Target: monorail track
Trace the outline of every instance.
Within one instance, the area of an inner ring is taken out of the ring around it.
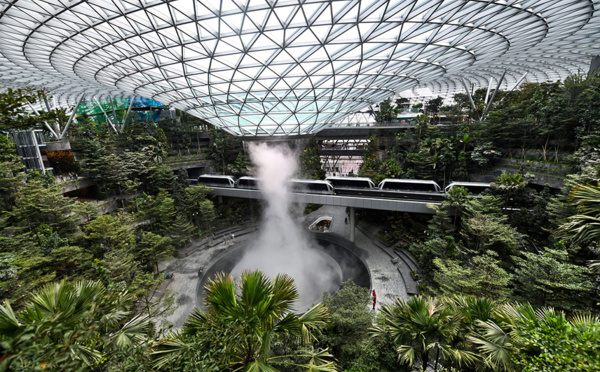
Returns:
[[[444,200],[444,194],[431,192],[431,193],[400,191],[389,190],[369,189],[360,190],[356,189],[342,189],[336,188],[334,195],[354,196],[370,198],[399,199],[422,201],[440,202]]]

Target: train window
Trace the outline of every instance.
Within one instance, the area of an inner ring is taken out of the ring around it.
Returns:
[[[323,194],[333,194],[333,189],[329,183],[325,181],[313,180],[295,180],[291,182],[291,187],[293,191],[298,192],[318,193]]]
[[[221,177],[217,176],[213,176],[203,175],[198,178],[198,182],[205,185],[219,187],[234,187],[234,183],[235,183],[232,177],[228,177],[224,176]]]
[[[482,193],[487,190],[490,186],[489,184],[483,183],[476,183],[458,182],[456,183],[454,182],[447,186],[445,190],[446,193],[450,191],[453,187],[462,187],[466,188],[469,192],[475,195],[481,194]]]
[[[400,190],[422,192],[438,192],[442,189],[434,182],[428,181],[422,181],[422,182],[415,180],[415,182],[411,182],[390,180],[383,180],[381,186],[381,190]]]
[[[252,189],[258,189],[258,180],[254,178],[246,177],[241,177],[238,181],[238,186],[239,188]]]
[[[476,186],[466,186],[466,187],[471,193],[476,194],[480,194],[484,192],[485,190],[489,188],[490,187]]]
[[[328,178],[327,180],[331,182],[334,187],[349,188],[373,188],[374,184],[369,180],[352,178],[350,177],[346,179],[334,178]]]

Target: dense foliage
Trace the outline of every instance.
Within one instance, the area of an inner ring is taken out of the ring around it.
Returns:
[[[2,332],[2,343],[0,369],[14,371],[49,370],[80,370],[83,365],[95,369],[119,369],[125,367],[128,356],[132,347],[138,347],[152,333],[148,316],[138,316],[131,318],[129,314],[136,296],[125,290],[114,288],[106,288],[102,283],[86,280],[70,283],[63,281],[46,285],[28,299],[22,310],[15,313],[10,304],[0,307],[0,328]]]
[[[600,357],[596,351],[600,341],[600,320],[596,316],[578,314],[569,318],[565,313],[551,308],[535,309],[529,304],[500,303],[486,298],[456,296],[439,298],[415,296],[407,300],[398,300],[392,305],[383,307],[383,322],[371,330],[375,337],[392,337],[401,363],[425,371],[427,367],[437,370],[441,367],[447,370],[474,371],[488,370],[499,371],[593,371],[599,369]]]
[[[309,371],[316,370],[326,372],[335,370],[335,364],[329,359],[331,355],[325,350],[312,350],[312,344],[315,339],[315,332],[319,332],[325,325],[328,317],[327,310],[322,304],[315,305],[300,316],[293,313],[293,306],[299,295],[291,278],[286,275],[278,275],[270,281],[262,272],[242,272],[238,289],[232,275],[218,274],[214,280],[210,280],[205,289],[205,299],[206,309],[202,312],[197,310],[188,318],[181,333],[169,335],[160,342],[153,353],[157,369],[233,371],[239,370],[250,371],[279,371],[277,366],[300,367]],[[301,348],[307,348],[301,353],[295,353],[293,361],[286,357],[273,355],[272,349],[278,338],[283,338]],[[302,363],[294,362],[302,356],[306,360]],[[190,365],[192,359],[195,363]]]
[[[378,181],[386,177],[432,179],[444,186],[454,180],[471,180],[492,175],[496,178],[487,192],[476,197],[463,188],[453,188],[432,216],[359,211],[359,218],[381,226],[381,238],[393,248],[407,248],[418,259],[420,295],[384,306],[378,315],[369,310],[369,290],[346,282],[336,295],[324,294],[323,302],[299,316],[291,311],[297,292],[291,279],[283,274],[271,279],[258,272],[245,273],[237,285],[231,276],[220,275],[206,287],[206,310],[196,310],[180,332],[171,333],[168,324],[158,322],[172,310],[173,296],[159,291],[164,280],[157,264],[173,256],[195,236],[209,235],[216,227],[236,224],[259,215],[257,203],[227,199],[215,205],[202,187],[190,187],[188,172],[178,166],[183,162],[202,162],[218,172],[241,176],[248,173],[248,161],[241,141],[184,114],[155,123],[131,122],[118,134],[82,115],[67,133],[73,150],[48,154],[60,176],[54,177],[36,172],[25,173],[8,130],[42,127],[44,121],[65,120],[61,111],[34,114],[23,108],[22,102],[43,99],[43,94],[24,89],[0,94],[0,155],[0,295],[5,300],[0,309],[0,370],[46,370],[317,371],[373,372],[378,371],[591,371],[600,369],[598,303],[600,164],[600,77],[575,75],[561,82],[525,85],[511,92],[499,92],[485,115],[485,90],[474,91],[474,109],[465,94],[455,94],[453,106],[443,106],[439,97],[411,108],[421,112],[411,127],[388,138],[371,136],[359,174]],[[311,139],[299,147],[301,177],[323,179],[317,143]],[[95,181],[96,187],[66,196],[63,189],[70,171]],[[375,119],[385,124],[410,105],[405,99],[381,103]],[[559,191],[538,181],[547,178],[561,179],[565,186]]]
[[[511,370],[542,371],[571,370],[590,371],[598,369],[596,356],[590,357],[597,339],[599,243],[598,209],[600,173],[598,149],[600,107],[595,99],[600,93],[600,77],[578,74],[560,82],[544,84],[526,84],[512,92],[499,92],[488,114],[484,116],[485,89],[474,92],[475,110],[464,93],[455,95],[455,105],[438,108],[444,117],[441,126],[432,124],[431,115],[418,117],[414,126],[391,138],[371,137],[359,174],[378,181],[386,177],[432,179],[444,186],[453,180],[495,179],[488,191],[476,196],[461,188],[451,189],[441,206],[430,206],[436,212],[432,218],[398,213],[385,214],[362,211],[358,216],[365,222],[380,226],[382,240],[396,248],[408,248],[419,262],[419,288],[424,294],[437,297],[426,298],[429,322],[439,313],[448,310],[445,298],[457,294],[475,296],[481,301],[494,301],[494,311],[478,322],[471,321],[468,331],[451,330],[446,334],[428,335],[427,341],[436,344],[430,348],[418,339],[426,330],[410,331],[410,323],[400,327],[400,321],[419,318],[404,311],[418,311],[417,299],[400,302],[385,311],[389,324],[382,326],[380,334],[393,335],[401,345],[400,359],[414,368],[423,368],[423,359],[433,368],[432,360],[459,370]],[[544,182],[564,183],[562,190],[552,189]],[[456,346],[469,353],[456,360]],[[389,112],[393,107],[389,101],[380,106]],[[447,324],[442,322],[433,329],[441,332]]]

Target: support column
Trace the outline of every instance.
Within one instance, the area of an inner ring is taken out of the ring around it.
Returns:
[[[474,112],[476,109],[476,107],[473,98],[471,94],[471,91],[467,85],[467,84],[464,78],[461,79],[462,82],[469,99],[471,106]]]
[[[493,82],[493,77],[490,77],[487,91],[484,102],[484,105],[487,105],[488,101],[489,95],[490,94]]]
[[[68,121],[60,135],[59,139],[62,139],[65,135],[70,125],[74,119],[82,101],[84,97],[83,93],[73,108],[73,110]]]
[[[353,242],[355,241],[355,224],[356,226],[355,219],[355,208],[353,207],[349,207],[349,211],[350,217],[349,215],[350,225],[350,241]]]
[[[121,129],[122,130],[125,128],[126,122],[132,107],[134,102],[134,97],[133,96],[129,98],[130,100],[128,108],[125,114],[122,122]]]
[[[49,125],[47,121],[44,121],[45,126],[48,130],[55,138],[59,138],[59,136],[60,134],[55,132],[53,128]],[[41,115],[40,114],[29,101],[25,100],[25,101],[29,106],[32,111],[37,115]]]
[[[97,98],[94,96],[93,98],[98,107],[101,109],[104,116],[108,123],[113,129],[115,132],[119,132],[118,131],[116,127],[112,122],[108,116],[106,112],[102,106],[99,102]]]
[[[496,96],[496,95],[500,88],[505,76],[507,71],[505,70],[498,81],[497,87],[493,93],[491,98],[487,105],[481,118],[482,122],[486,117],[488,112]]]
[[[596,55],[597,56],[593,56],[591,61],[590,68],[588,74],[591,75],[597,74],[600,70],[600,56]]]

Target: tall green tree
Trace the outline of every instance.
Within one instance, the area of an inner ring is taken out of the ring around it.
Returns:
[[[203,230],[207,232],[211,230],[212,222],[216,219],[216,215],[213,202],[206,198],[209,189],[203,186],[201,187],[185,188],[185,203],[184,210],[189,220],[194,222],[196,226],[201,226]]]
[[[569,217],[567,222],[560,226],[560,231],[567,240],[582,244],[597,243],[600,238],[600,190],[597,186],[586,184],[579,184],[574,187],[569,195],[568,202],[577,207],[577,214]]]
[[[31,88],[19,89],[14,89],[8,88],[7,90],[0,93],[0,130],[4,131],[13,130],[28,130],[43,125],[44,122],[52,122],[56,121],[63,123],[68,119],[65,113],[66,110],[62,108],[45,111],[40,109],[37,113],[30,110],[26,103],[34,104],[39,101],[42,102],[47,98],[47,93],[42,90],[35,90]]]
[[[84,237],[88,242],[94,252],[95,257],[102,258],[105,252],[109,252],[115,250],[132,250],[135,246],[135,235],[131,223],[131,219],[129,215],[124,213],[118,213],[114,215],[105,214],[100,216],[92,221],[84,227]]]
[[[384,317],[384,323],[371,329],[374,336],[389,334],[393,337],[401,363],[405,363],[411,367],[418,366],[419,370],[425,372],[432,362],[436,371],[440,363],[444,365],[454,363],[460,366],[473,364],[477,358],[470,351],[452,348],[452,341],[457,334],[460,323],[450,308],[435,298],[418,296],[414,296],[409,299],[396,299],[393,305],[384,305],[381,311]]]
[[[15,145],[9,136],[0,135],[0,210],[9,209],[13,206],[15,197],[24,178],[20,173],[24,168],[16,151]]]
[[[457,226],[458,219],[461,214],[463,208],[469,199],[469,196],[472,194],[466,188],[462,187],[453,187],[448,192],[444,194],[444,200],[442,204],[445,207],[449,207],[453,209],[454,213],[454,226]]]
[[[368,142],[367,147],[363,156],[363,161],[359,168],[358,172],[358,176],[371,178],[376,184],[383,179],[383,175],[379,175],[379,169],[381,165],[379,158],[379,148],[378,144],[379,138],[375,135],[370,135]]]
[[[160,272],[158,263],[172,257],[174,253],[174,249],[172,245],[172,241],[170,238],[158,235],[151,232],[145,232],[142,238],[138,244],[135,253],[136,259],[141,265],[145,265],[149,271],[155,268],[158,275]]]
[[[154,186],[155,190],[162,190],[173,191],[173,184],[175,180],[175,176],[172,170],[169,166],[165,165],[157,165],[155,169]]]
[[[67,197],[63,196],[60,186],[54,184],[46,185],[41,181],[37,180],[32,180],[21,187],[16,197],[14,209],[10,214],[10,220],[14,227],[34,233],[40,226],[44,224],[49,226],[59,233],[69,232],[73,230],[79,217],[77,214],[73,213],[74,201]]]
[[[477,322],[476,331],[469,339],[481,354],[485,365],[490,369],[496,371],[594,371],[600,369],[600,359],[597,349],[600,345],[600,322],[597,317],[590,314],[576,314],[569,319],[563,312],[549,308],[535,309],[529,304],[504,304],[497,309],[492,320]]]
[[[263,371],[279,371],[275,368],[280,358],[271,354],[272,344],[277,337],[292,336],[305,345],[310,345],[315,339],[315,333],[325,328],[327,316],[326,308],[321,304],[317,304],[300,316],[293,313],[293,307],[298,295],[292,279],[285,275],[278,275],[271,281],[262,272],[243,272],[238,289],[231,275],[219,274],[205,288],[206,293],[205,300],[206,308],[205,312],[196,310],[184,324],[183,332],[164,339],[154,351],[155,366],[159,369],[171,368],[185,364],[185,359],[193,356],[200,365],[211,365],[219,370],[230,369],[256,372]],[[335,365],[329,359],[329,355],[325,350],[305,354],[309,362],[298,366],[309,371],[335,371]],[[201,340],[200,344],[195,344],[194,335],[213,334],[216,329],[220,335],[217,343],[210,339]],[[226,355],[219,354],[220,360],[206,361],[206,357],[225,350]],[[191,345],[199,345],[199,350],[190,350]]]
[[[425,106],[425,112],[435,117],[439,113],[441,108],[443,104],[443,97],[439,96],[438,97],[428,100]]]
[[[171,239],[173,245],[178,248],[182,247],[189,242],[190,238],[194,232],[194,226],[186,217],[181,215],[177,215],[171,225],[164,231],[164,235],[170,239]]]
[[[434,275],[434,281],[440,289],[440,294],[449,295],[456,293],[496,299],[506,299],[511,293],[509,286],[512,276],[501,267],[496,253],[492,251],[488,251],[483,254],[479,254],[472,257],[465,263],[455,260],[444,260],[437,258],[433,261],[437,269]]]
[[[322,168],[321,161],[316,140],[312,137],[305,145],[301,150],[299,155],[300,175],[302,178],[311,179],[324,179],[326,174],[325,170]]]
[[[180,168],[175,172],[175,176],[173,180],[172,190],[173,190],[172,196],[175,202],[176,209],[180,212],[185,213],[186,205],[185,197],[186,195],[185,189],[189,187],[190,183],[189,177],[188,173],[186,169]]]
[[[211,127],[210,132],[209,147],[210,155],[215,161],[215,169],[219,172],[225,173],[228,169],[228,165],[235,164],[236,160],[242,149],[242,141],[237,137],[229,134],[217,129],[216,127]]]
[[[137,347],[148,340],[149,320],[145,317],[132,317],[128,315],[135,297],[126,291],[108,291],[101,283],[92,281],[81,281],[74,283],[64,282],[49,284],[32,295],[21,312],[15,312],[9,303],[0,307],[0,368],[13,371],[38,370],[76,370],[99,369],[110,363],[111,359],[121,350]]]
[[[156,203],[153,209],[151,217],[155,219],[153,226],[158,233],[164,233],[169,230],[172,225],[177,217],[177,212],[175,206],[175,201],[166,190],[162,190],[156,197]]]
[[[588,267],[576,265],[570,262],[568,253],[562,243],[557,243],[553,249],[545,248],[544,253],[540,254],[532,252],[523,252],[518,256],[514,256],[513,260],[516,264],[514,280],[516,292],[524,299],[538,306],[551,306],[568,310],[588,307],[594,304],[594,296],[595,286]]]
[[[228,168],[228,174],[230,174],[237,178],[248,175],[248,167],[247,162],[244,156],[243,152],[239,152],[234,162],[228,165],[227,170]]]
[[[521,174],[502,174],[497,177],[497,181],[490,184],[492,188],[502,191],[506,193],[505,208],[507,207],[510,199],[510,195],[524,189],[528,182]]]
[[[374,320],[373,314],[369,309],[369,305],[371,301],[370,290],[356,285],[350,280],[343,283],[340,289],[335,294],[325,293],[323,296],[323,303],[330,313],[330,320],[319,339],[319,343],[328,347],[337,358],[342,368],[348,367],[362,352],[362,345],[369,336],[368,331],[372,325]]]
[[[506,216],[497,216],[490,214],[482,214],[478,213],[470,216],[463,221],[462,225],[461,236],[466,247],[479,252],[484,252],[488,250],[492,250],[503,256],[510,253],[514,253],[518,247],[522,236],[516,229],[509,224]]]
[[[388,123],[395,119],[402,110],[399,106],[393,106],[391,99],[387,99],[382,102],[378,104],[378,110],[375,116],[375,121],[379,123]]]

